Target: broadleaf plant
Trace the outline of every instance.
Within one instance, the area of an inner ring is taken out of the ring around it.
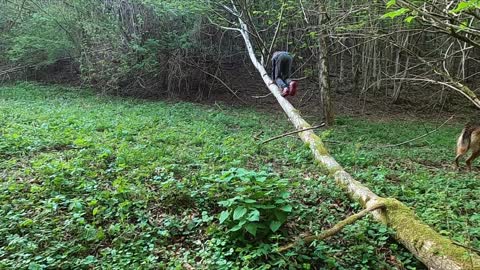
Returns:
[[[216,203],[224,209],[218,216],[219,223],[229,232],[234,234],[237,237],[246,237],[245,234],[255,237],[264,237],[279,231],[293,210],[289,196],[288,187],[288,181],[273,174],[251,171],[240,168],[234,168],[211,180],[215,183],[209,183],[206,187],[208,194],[215,194],[216,198],[223,198]]]

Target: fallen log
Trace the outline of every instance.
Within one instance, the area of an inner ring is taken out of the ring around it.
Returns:
[[[371,212],[376,220],[385,224],[394,230],[396,239],[406,247],[412,254],[426,265],[431,270],[475,270],[480,269],[480,257],[465,248],[456,245],[450,240],[442,236],[418,219],[412,210],[396,199],[380,197],[357,181],[338,164],[334,158],[330,156],[321,139],[311,130],[306,130],[298,133],[299,137],[308,145],[319,165],[323,167],[350,196],[365,208],[371,208],[377,205],[385,205],[385,207]],[[239,28],[226,28],[226,29],[239,31],[243,37],[250,60],[259,73],[267,87],[274,96],[297,130],[309,129],[313,127],[301,117],[300,113],[288,100],[281,96],[280,90],[268,75],[264,66],[257,60],[249,35],[248,29],[232,1],[232,8],[224,6],[225,9],[238,18]]]

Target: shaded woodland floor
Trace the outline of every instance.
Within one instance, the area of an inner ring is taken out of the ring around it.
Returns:
[[[108,267],[179,268],[242,269],[294,268],[305,269],[424,269],[393,237],[389,230],[367,218],[349,226],[335,237],[308,247],[301,246],[282,255],[274,250],[304,233],[321,231],[360,209],[314,163],[309,150],[296,137],[287,137],[260,146],[261,141],[292,129],[282,112],[259,104],[260,109],[232,108],[224,103],[199,104],[102,97],[81,89],[27,84],[0,88],[0,171],[2,199],[0,209],[0,267],[48,267]],[[480,249],[480,231],[478,169],[471,173],[454,171],[452,164],[455,139],[463,124],[453,120],[431,135],[400,147],[386,147],[421,135],[437,127],[440,121],[400,120],[341,116],[336,127],[321,134],[332,154],[347,170],[381,196],[397,198],[412,207],[420,218],[444,235],[463,245]],[[294,206],[286,222],[278,232],[261,239],[242,241],[234,237],[218,219],[222,208],[219,201],[234,197],[236,193],[226,188],[212,194],[211,187],[221,185],[222,173],[236,168],[289,180],[289,203]],[[320,118],[307,112],[307,122],[318,124]]]
[[[332,98],[336,114],[342,117],[359,117],[363,119],[382,120],[407,120],[446,121],[450,116],[455,115],[451,122],[462,124],[476,116],[476,109],[466,98],[451,90],[433,85],[404,85],[398,101],[393,103],[389,90],[392,86],[382,84],[382,88],[377,90],[372,87],[363,92],[349,80],[344,83],[339,82],[335,74],[331,79]],[[154,100],[187,101],[212,106],[222,105],[230,107],[241,108],[245,107],[268,113],[281,114],[280,108],[277,102],[271,95],[256,71],[246,59],[223,67],[218,76],[230,89],[226,88],[220,81],[210,78],[210,83],[197,91],[186,93],[166,93],[161,89],[154,89],[146,90],[141,88],[124,90],[133,97],[156,101]],[[37,81],[47,84],[74,86],[83,87],[80,79],[71,66],[59,64],[60,66],[45,68],[38,71],[30,71],[28,76],[17,78]],[[303,115],[322,117],[322,110],[319,100],[319,89],[315,80],[300,80],[299,93],[294,97],[288,97],[292,104],[301,111]],[[238,98],[233,95],[231,91],[235,92]]]
[[[342,84],[336,77],[332,76],[331,87],[333,104],[337,115],[351,117],[359,117],[363,119],[382,120],[409,120],[446,121],[450,116],[456,115],[452,122],[464,123],[475,116],[476,108],[464,97],[459,94],[448,89],[430,85],[405,85],[402,90],[398,101],[394,103],[389,93],[391,86],[383,85],[381,89],[376,90],[372,87],[363,92],[349,80]],[[181,96],[180,99],[205,104],[221,103],[235,107],[252,106],[261,111],[277,113],[281,110],[277,102],[270,94],[255,69],[247,64],[243,67],[238,63],[239,68],[235,70],[223,70],[221,78],[230,86],[231,90],[235,91],[242,101],[235,97],[224,87],[218,81],[212,80],[213,85],[211,90],[205,91],[196,95],[191,95],[187,98]],[[292,104],[305,115],[322,117],[322,110],[319,99],[319,88],[315,81],[309,80],[301,80],[298,94],[294,97],[288,97]]]

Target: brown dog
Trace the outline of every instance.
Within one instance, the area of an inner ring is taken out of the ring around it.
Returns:
[[[471,172],[471,165],[472,161],[480,155],[480,123],[476,122],[468,122],[465,126],[457,141],[456,154],[455,162],[457,169],[459,166],[459,159],[468,152],[469,149],[471,149],[472,153],[470,157],[466,160],[467,167]]]

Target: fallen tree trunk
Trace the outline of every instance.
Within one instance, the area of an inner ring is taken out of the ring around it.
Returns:
[[[301,139],[308,145],[317,161],[336,181],[338,185],[345,189],[352,198],[360,203],[366,208],[370,208],[376,205],[382,204],[386,206],[384,210],[380,209],[372,212],[375,219],[394,229],[397,240],[401,243],[416,257],[430,269],[439,270],[445,270],[480,269],[480,257],[466,249],[455,245],[448,239],[443,237],[417,218],[412,210],[396,199],[379,197],[366,187],[356,180],[342,168],[328,152],[320,138],[311,130],[307,130],[298,133]],[[252,45],[250,41],[248,29],[236,10],[224,7],[238,18],[240,28],[227,28],[241,32],[251,61],[260,74],[264,82],[275,97],[293,125],[299,130],[312,128],[310,124],[303,119],[298,111],[286,99],[281,96],[280,90],[268,75],[264,67],[257,59]]]

